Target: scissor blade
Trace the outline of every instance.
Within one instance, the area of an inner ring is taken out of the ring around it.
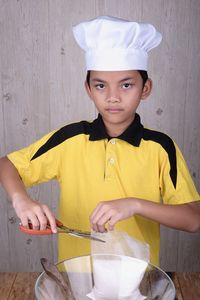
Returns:
[[[69,234],[77,237],[84,238],[97,241],[105,243],[105,241],[101,239],[95,237],[90,234],[87,234],[86,232],[86,234],[78,232],[72,232],[74,233],[69,233]]]
[[[60,226],[60,229],[64,232],[73,236],[77,237],[84,238],[92,240],[95,240],[101,242],[106,242],[103,240],[93,236],[90,232],[86,232],[79,230],[69,228],[63,225],[64,226]]]

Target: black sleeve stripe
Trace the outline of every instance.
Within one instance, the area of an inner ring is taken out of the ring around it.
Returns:
[[[77,135],[82,134],[89,134],[90,128],[90,123],[86,121],[80,121],[82,122],[70,124],[63,127],[54,133],[46,142],[46,143],[41,146],[33,156],[31,159],[31,161],[35,159],[45,153],[49,150],[65,141],[66,140]]]
[[[147,129],[144,129],[143,138],[145,140],[151,140],[155,142],[160,144],[165,150],[168,154],[170,165],[170,176],[175,189],[176,188],[177,180],[177,166],[176,149],[174,143],[170,137],[163,133]]]

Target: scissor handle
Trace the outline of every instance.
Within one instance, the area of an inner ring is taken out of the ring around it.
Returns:
[[[47,227],[47,228],[43,230],[39,230],[39,229],[37,230],[32,228],[32,224],[30,223],[29,222],[29,227],[24,227],[21,223],[19,226],[20,231],[30,235],[48,235],[53,234],[53,233],[50,227]],[[57,227],[62,227],[63,225],[63,223],[57,219],[55,219]],[[46,224],[49,225],[49,223]]]
[[[27,234],[32,235],[49,235],[54,233],[52,232],[51,228],[47,228],[43,230],[38,230],[31,228],[32,226],[32,224],[29,224],[29,228],[25,227],[24,226],[20,224],[19,227],[20,231]]]

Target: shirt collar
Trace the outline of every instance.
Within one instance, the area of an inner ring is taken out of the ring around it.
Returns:
[[[140,116],[137,114],[135,114],[135,117],[133,121],[125,131],[119,136],[117,138],[125,141],[133,145],[139,147],[143,132],[143,126],[140,121]],[[110,139],[113,137],[111,137],[107,134],[103,120],[101,115],[99,114],[97,119],[94,120],[91,124],[91,130],[89,140],[94,141],[103,139],[108,138],[106,139]]]

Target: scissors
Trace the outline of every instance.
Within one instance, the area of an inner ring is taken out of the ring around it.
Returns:
[[[65,226],[62,222],[57,219],[56,220],[56,225],[58,229],[57,233],[64,233],[77,237],[84,238],[101,242],[105,242],[105,241],[94,236],[89,232],[88,231],[84,231],[73,229],[70,228]],[[48,235],[53,234],[49,224],[47,224],[47,228],[43,230],[36,230],[32,228],[32,224],[30,222],[29,224],[29,228],[25,227],[20,223],[19,226],[20,231],[27,234],[34,235]]]

